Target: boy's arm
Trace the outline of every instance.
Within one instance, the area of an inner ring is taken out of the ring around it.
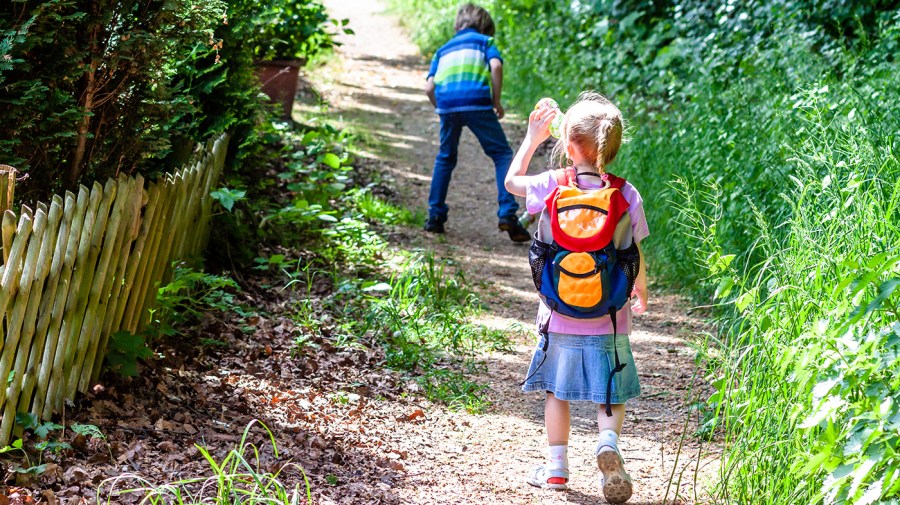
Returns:
[[[646,262],[639,241],[637,245],[639,252],[640,259],[639,270],[635,282],[633,293],[633,295],[638,298],[632,306],[632,311],[636,314],[641,314],[647,311],[648,305],[647,278],[646,269]]]
[[[435,77],[431,76],[427,78],[424,90],[430,101],[434,107],[437,107],[436,97],[435,94],[435,89],[434,78]]]
[[[502,69],[502,61],[498,58],[493,58],[489,61],[492,84],[492,96],[493,106],[497,115],[498,119],[502,119],[505,114],[504,110],[501,104],[501,98],[503,74]]]

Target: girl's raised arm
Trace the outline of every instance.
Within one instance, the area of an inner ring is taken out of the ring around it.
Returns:
[[[541,107],[531,112],[526,136],[512,161],[505,179],[505,187],[511,193],[517,196],[525,196],[526,190],[526,175],[529,164],[538,146],[550,136],[549,129],[551,123],[559,111],[548,107]]]

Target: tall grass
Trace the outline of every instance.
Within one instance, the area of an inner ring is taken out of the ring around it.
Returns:
[[[793,155],[791,170],[780,193],[789,211],[783,222],[755,211],[755,256],[761,258],[757,264],[742,265],[722,248],[720,221],[727,217],[719,185],[714,181],[699,189],[686,182],[675,186],[684,203],[680,211],[689,229],[699,230],[700,252],[717,281],[717,295],[727,306],[721,318],[721,339],[703,351],[716,392],[708,401],[713,423],[719,422],[728,451],[722,462],[718,498],[727,503],[871,503],[900,498],[900,460],[897,456],[900,422],[898,375],[900,369],[900,327],[897,323],[900,277],[900,162],[895,151],[898,141],[895,131],[859,115],[860,98],[848,101],[850,112],[835,107],[815,91],[798,98],[806,124]]]

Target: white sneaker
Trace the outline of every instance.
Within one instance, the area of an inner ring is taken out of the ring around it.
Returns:
[[[561,490],[566,490],[569,473],[567,469],[550,469],[543,464],[536,467],[530,471],[527,477],[527,481],[530,485],[544,489]]]
[[[602,474],[600,482],[604,496],[609,503],[614,504],[624,503],[632,496],[633,490],[632,482],[630,477],[625,471],[624,466],[624,462],[616,447],[608,445],[599,445],[596,451],[597,464]]]

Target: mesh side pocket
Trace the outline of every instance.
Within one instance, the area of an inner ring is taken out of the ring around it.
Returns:
[[[538,240],[534,239],[529,249],[529,262],[534,284],[537,290],[540,291],[542,274],[546,263],[549,249],[549,245]]]
[[[628,282],[628,286],[627,295],[630,297],[633,291],[635,282],[640,268],[640,253],[636,243],[633,241],[631,246],[622,250],[617,250],[617,258],[616,267],[620,268],[624,273]]]

